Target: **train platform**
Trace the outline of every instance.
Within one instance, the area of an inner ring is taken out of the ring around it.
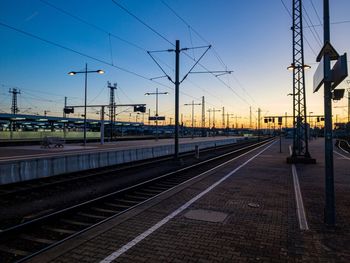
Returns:
[[[46,177],[78,172],[110,166],[169,156],[175,153],[174,139],[163,139],[160,140],[117,141],[103,144],[95,143],[90,143],[85,145],[79,144],[68,144],[63,147],[59,147],[43,148],[39,145],[25,146],[0,147],[0,184],[8,184],[21,182]],[[193,151],[197,148],[201,150],[236,143],[240,141],[248,139],[248,137],[238,136],[218,136],[214,137],[184,138],[179,139],[179,147],[178,149],[180,154]]]
[[[85,146],[81,143],[68,144],[64,144],[64,147],[54,147],[46,148],[39,145],[33,145],[11,146],[0,147],[0,161],[2,160],[24,158],[33,158],[41,156],[59,155],[70,154],[77,152],[79,153],[86,152],[107,151],[115,149],[122,150],[131,149],[154,146],[161,145],[170,145],[174,144],[174,139],[173,138],[169,139],[161,139],[157,140],[153,139],[121,141],[106,142],[103,144],[96,142],[91,142],[86,144]],[[184,138],[179,138],[179,144],[194,143],[198,142],[213,141],[219,141],[225,139],[231,139],[242,138],[239,136],[216,136],[214,137],[206,137]]]
[[[324,139],[310,141],[310,153],[317,163],[292,165],[286,163],[291,141],[282,139],[281,153],[278,140],[271,144],[262,146],[222,166],[208,172],[188,183],[180,186],[124,214],[120,217],[107,222],[32,259],[31,262],[170,262],[350,262],[350,155],[335,149],[334,159],[337,223],[335,227],[328,227],[323,223],[324,195]]]

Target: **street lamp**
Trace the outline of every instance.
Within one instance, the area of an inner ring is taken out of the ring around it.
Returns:
[[[158,140],[158,95],[167,95],[170,93],[166,92],[158,92],[158,88],[156,88],[156,92],[152,93],[153,92],[149,92],[145,93],[145,96],[154,95],[156,95],[156,117],[155,115],[156,119],[155,118],[156,125],[156,140]]]
[[[295,66],[295,65],[293,62],[291,65],[287,67],[287,69],[292,71],[294,69],[299,69],[303,68],[306,69],[310,69],[311,67],[310,65],[304,64],[303,66],[301,65]]]
[[[88,70],[87,67],[87,63],[86,63],[84,71],[72,71],[67,74],[72,76],[77,74],[81,74],[81,73],[85,74],[85,87],[84,92],[85,90],[84,109],[84,147],[86,144],[86,129],[87,123],[86,119],[87,111],[87,74],[89,73],[93,73],[104,74],[104,71],[102,70]]]

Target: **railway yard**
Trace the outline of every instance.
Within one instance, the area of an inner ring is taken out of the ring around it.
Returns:
[[[349,165],[350,155],[342,148],[335,148],[337,213],[337,227],[328,227],[323,224],[324,191],[322,170],[323,164],[321,148],[323,139],[310,141],[311,152],[317,159],[317,164],[287,164],[285,160],[289,153],[290,140],[283,139],[279,145],[278,138],[250,138],[229,144],[201,149],[199,154],[192,151],[183,152],[177,160],[171,155],[122,163],[114,165],[3,185],[0,186],[1,223],[0,242],[0,262],[203,262],[346,262],[350,260],[349,191]],[[29,152],[17,151],[18,158],[43,158],[40,151]],[[11,163],[17,158],[13,156],[1,159]],[[55,148],[46,155],[59,154]],[[115,148],[116,144],[106,146],[107,149]]]

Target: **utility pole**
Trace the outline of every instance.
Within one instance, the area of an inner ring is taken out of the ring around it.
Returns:
[[[180,60],[180,41],[176,39],[175,52],[175,148],[174,146],[175,150],[174,156],[176,160],[178,159],[179,155],[179,88],[180,82],[179,78],[180,70],[180,64],[179,66]]]
[[[150,118],[148,118],[148,126],[150,126]],[[151,113],[149,108],[148,116],[150,117],[151,115],[150,116]]]
[[[117,83],[115,83],[114,82],[113,87],[110,82],[107,82],[108,87],[110,90],[110,94],[109,109],[110,127],[110,141],[112,141],[113,140],[114,126],[116,110],[115,103],[115,97],[114,92],[117,88]]]
[[[66,137],[66,122],[64,122],[63,127],[63,133],[65,139]],[[64,100],[64,109],[67,107],[67,98],[65,95]],[[66,118],[66,115],[65,110],[63,110],[63,118]]]
[[[184,104],[184,106],[192,106],[192,140],[194,137],[194,106],[197,105],[203,105],[200,103],[194,103],[194,101],[191,102],[193,103],[188,104]]]
[[[222,107],[222,128],[225,128],[225,109],[226,108]]]
[[[65,95],[64,100],[64,109],[67,107],[67,98]],[[66,114],[64,110],[63,109],[63,118],[66,118]]]
[[[335,213],[335,204],[334,181],[334,174],[333,151],[333,145],[332,138],[333,140],[332,127],[332,93],[330,77],[331,71],[331,63],[330,54],[327,52],[325,52],[323,57],[324,77],[324,118],[325,152],[325,207],[324,211],[325,211],[324,219],[325,223],[331,226],[335,225],[336,218]],[[330,43],[330,29],[329,6],[329,0],[324,0],[323,4],[324,12],[324,44]]]
[[[175,49],[169,49],[161,51],[147,51],[153,60],[162,71],[167,78],[175,85],[175,136],[174,158],[178,160],[179,154],[179,88],[180,84],[185,80],[190,73],[214,73],[213,71],[211,72],[206,71],[204,72],[194,72],[192,71],[199,62],[211,47],[211,45],[207,46],[196,47],[188,48],[184,48],[180,49],[180,41],[176,39]],[[195,63],[180,81],[179,77],[180,73],[180,52],[185,51],[191,49],[195,49],[198,48],[207,48],[200,57],[199,59],[195,60]],[[151,54],[155,52],[175,52],[175,81],[168,75]],[[214,71],[217,73],[222,73],[223,71]],[[231,73],[231,71],[224,71],[225,73]]]
[[[101,114],[100,112],[101,117],[101,121],[100,134],[100,144],[103,145],[104,143],[104,112],[105,106],[102,106],[101,109]]]
[[[201,122],[202,130],[202,137],[205,137],[205,98],[206,97],[202,96],[202,124]]]
[[[235,116],[235,126],[237,130],[238,128],[238,123],[237,119],[240,119],[242,117],[238,117],[236,114]]]
[[[285,112],[285,128],[287,128],[287,112]]]
[[[158,88],[156,88],[156,92],[149,92],[145,93],[146,96],[153,95],[157,96],[156,97],[156,112],[155,116],[156,130],[156,140],[158,140],[158,121],[159,117],[158,112],[158,96],[161,95],[167,95],[170,93],[166,92],[160,92],[159,93]]]
[[[258,108],[258,140],[260,140],[260,131],[261,125],[260,127],[261,123],[260,125],[261,117],[261,110],[262,109]]]
[[[213,125],[214,129],[216,126],[215,123],[216,125],[215,120],[215,112],[219,112],[222,110],[215,110],[215,109],[214,107],[212,111],[213,113]]]
[[[293,147],[292,156],[287,158],[287,163],[296,163],[300,162],[305,163],[316,163],[315,159],[311,158],[308,147],[307,119],[306,121],[307,114],[306,107],[305,76],[304,72],[305,68],[310,68],[310,66],[304,64],[303,37],[302,8],[302,0],[293,0],[293,24],[292,28],[293,34],[293,63],[287,68],[293,71],[293,142]]]
[[[208,119],[209,123],[208,124],[210,130],[211,128],[211,111],[213,110],[209,109],[208,110],[209,114],[209,118]]]
[[[227,116],[227,126],[226,126],[229,130],[229,125],[230,121],[228,120],[230,120],[230,116],[234,116],[234,114],[230,114],[228,113],[226,114]]]
[[[252,129],[252,110],[250,105],[249,109],[250,107],[250,111],[249,124],[249,128]]]
[[[348,123],[350,123],[350,89],[348,89]],[[347,82],[350,83],[350,81]]]
[[[19,110],[17,104],[17,94],[21,94],[20,90],[18,90],[15,88],[11,89],[9,89],[9,93],[12,93],[12,100],[11,113],[15,115],[19,112]],[[13,132],[16,128],[16,123],[11,121],[10,121],[10,129],[11,133],[10,136],[11,140],[13,136]]]
[[[13,94],[12,95],[12,100],[11,113],[15,115],[16,114],[20,111],[19,110],[17,104],[17,94],[21,94],[20,90],[18,90],[15,88],[11,89],[9,89],[9,93]]]

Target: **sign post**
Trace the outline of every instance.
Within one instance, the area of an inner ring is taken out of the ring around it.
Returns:
[[[333,140],[332,127],[332,91],[347,75],[346,53],[340,57],[330,43],[330,30],[329,7],[329,0],[323,0],[324,14],[324,46],[321,51],[316,60],[320,64],[314,75],[314,92],[317,92],[322,85],[324,86],[324,120],[325,126],[324,130],[325,142],[325,197],[324,220],[325,223],[330,226],[334,226],[336,222],[335,213],[334,175],[333,150],[333,145],[332,138]],[[331,68],[331,60],[337,60],[337,61],[332,70]],[[323,70],[323,76],[321,75]]]

